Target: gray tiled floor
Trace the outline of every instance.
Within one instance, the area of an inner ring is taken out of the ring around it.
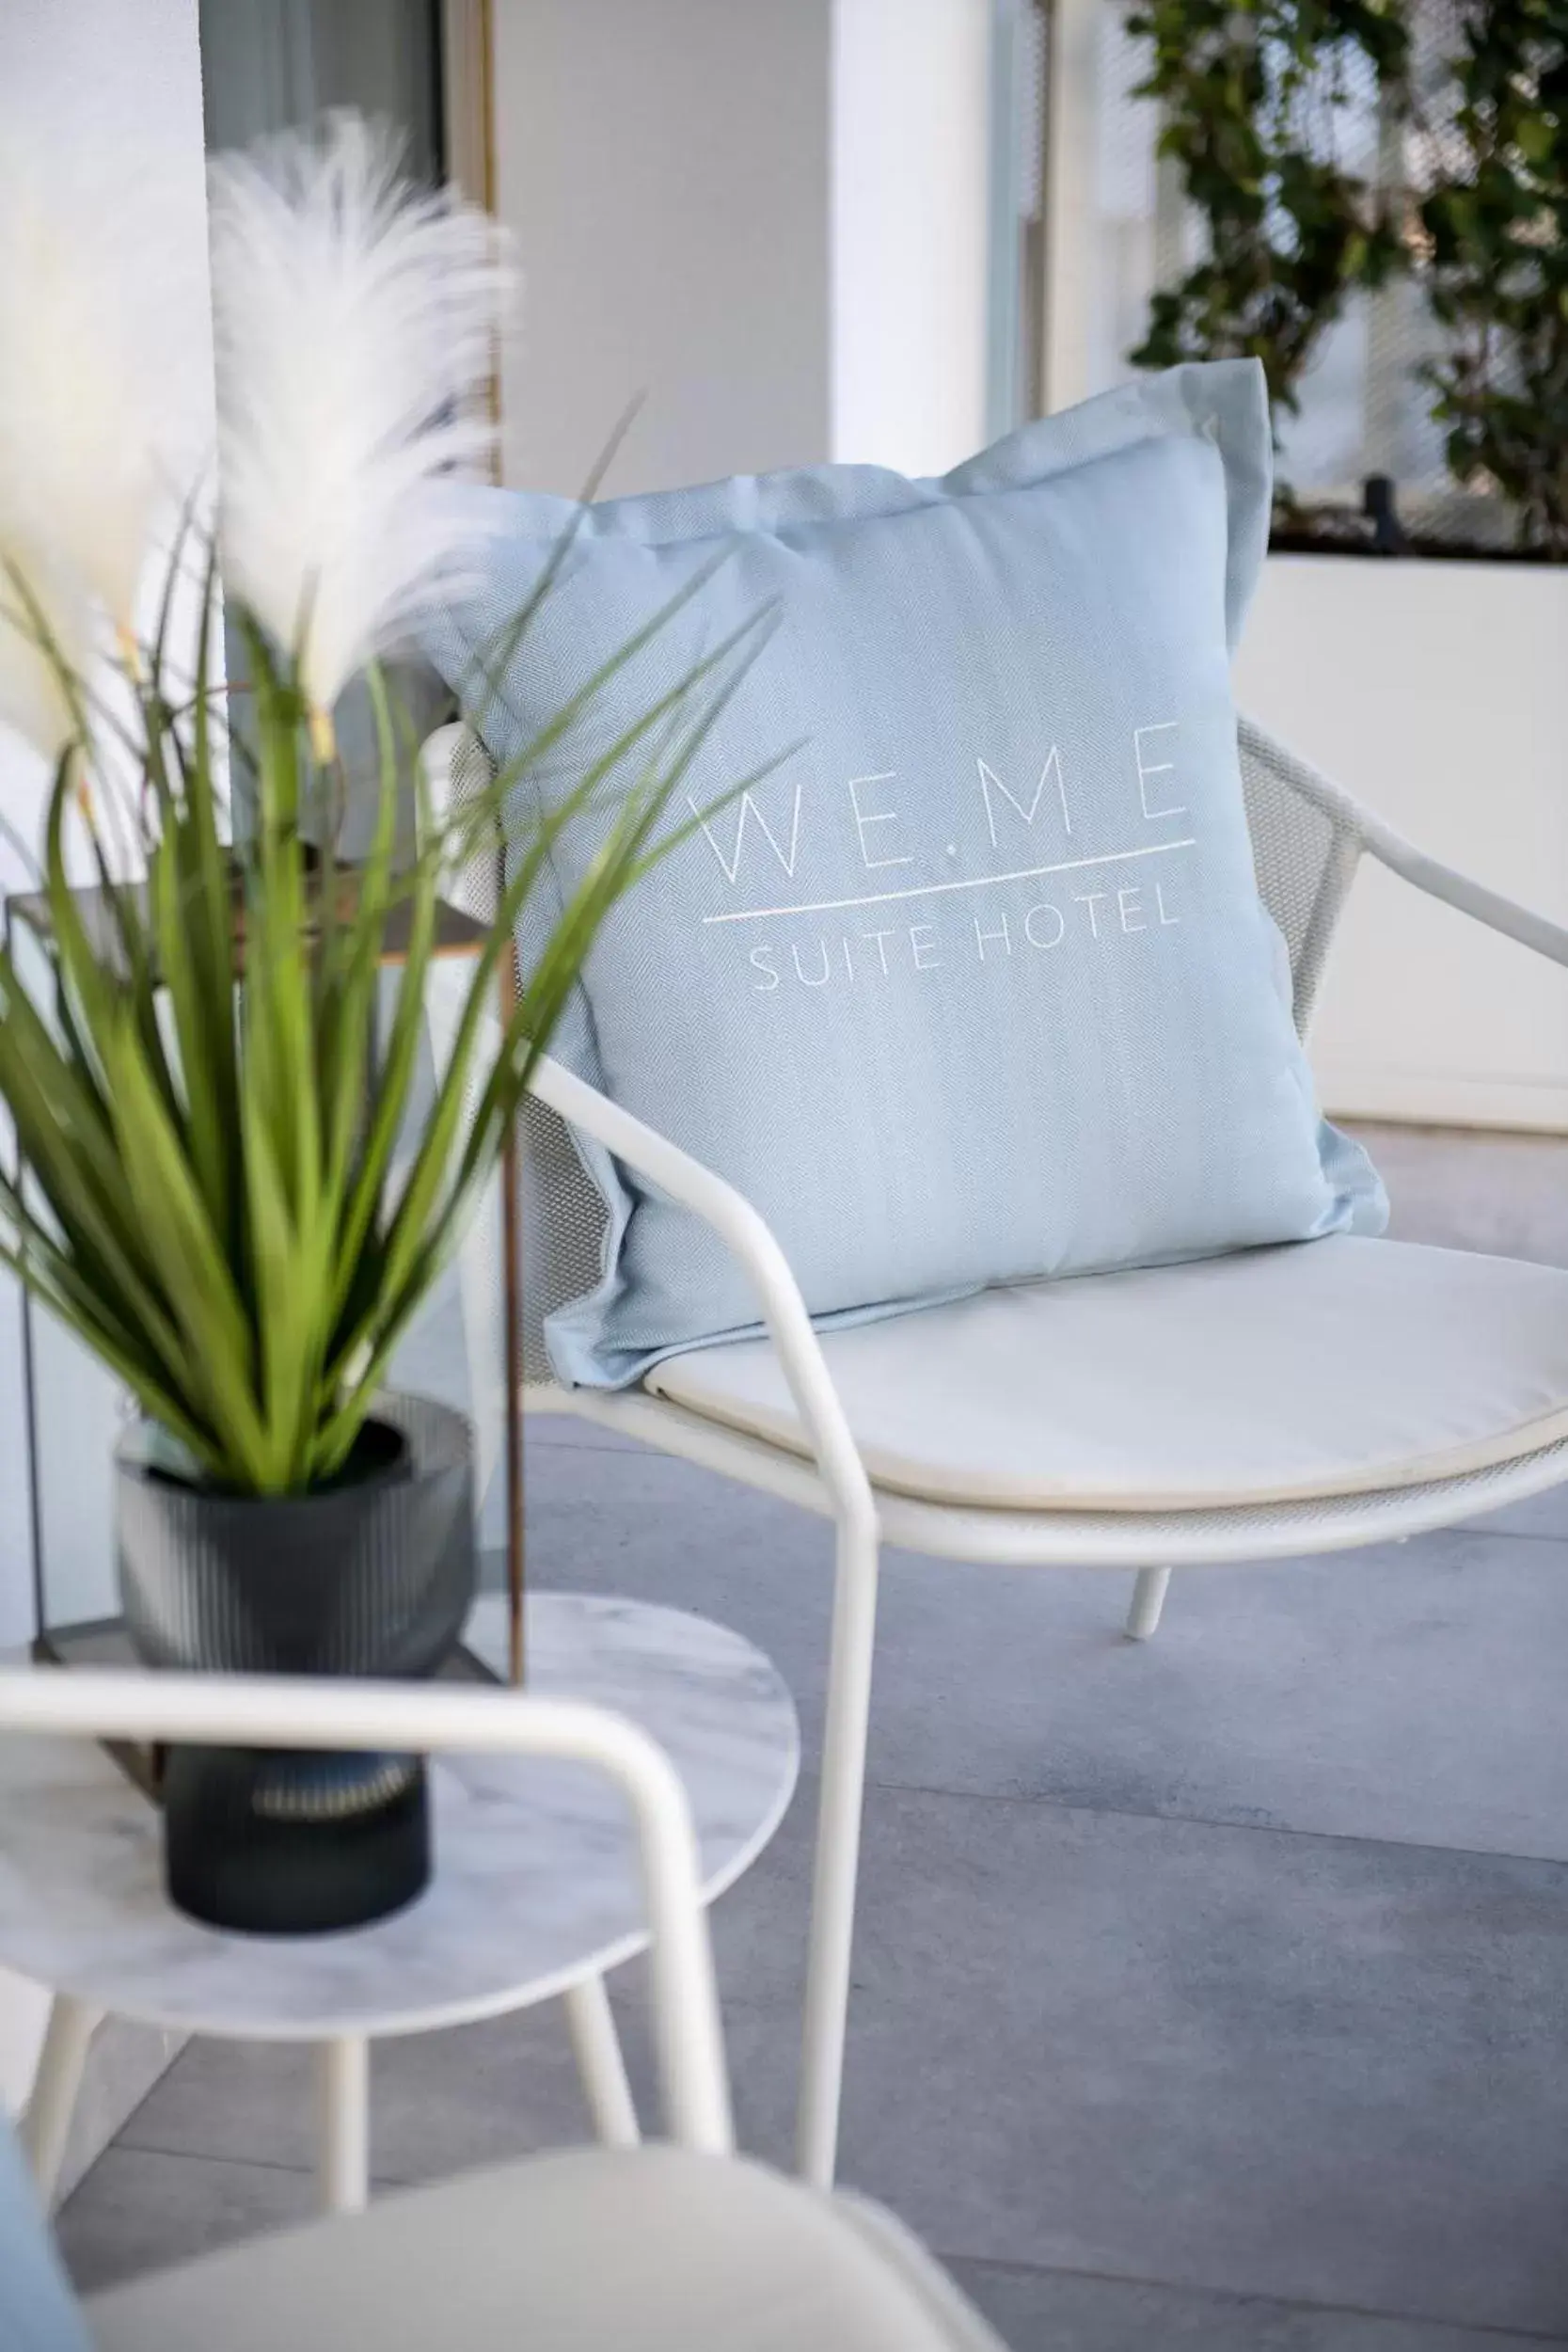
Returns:
[[[1329,1561],[1179,1577],[1158,1642],[1136,1649],[1117,1638],[1128,1578],[1004,1573],[892,1556],[886,1569],[844,2144],[845,2177],[888,2200],[945,2256],[1018,2351],[1462,2352],[1568,2340],[1568,1495],[1472,1528]],[[534,1572],[555,1582],[652,1593],[730,1620],[766,1644],[794,1683],[815,1739],[828,1598],[826,1531],[775,1504],[570,1424],[543,1424],[531,1444],[530,1511]],[[65,2208],[61,2235],[79,2277],[103,2280],[308,2211],[309,2084],[297,2055],[198,2044],[176,2063]],[[373,2168],[383,2183],[410,2181],[585,2129],[556,2018],[547,2011],[377,2051]],[[715,1922],[743,2137],[770,2155],[787,2149],[813,1792],[809,1780],[768,1854],[718,1908]],[[1459,1153],[1459,1176],[1419,1186],[1406,1231],[1508,1248],[1486,1157]],[[641,1982],[632,1970],[617,1994],[638,2084],[648,2085]],[[1526,1222],[1542,1255],[1560,1255],[1555,1232]]]

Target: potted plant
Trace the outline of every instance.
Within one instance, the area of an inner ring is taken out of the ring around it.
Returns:
[[[518,789],[547,754],[558,771],[609,672],[589,680],[487,794],[398,853],[399,814],[420,788],[415,748],[386,683],[379,657],[463,584],[475,511],[461,484],[491,446],[484,397],[505,268],[491,222],[460,203],[400,183],[387,140],[342,117],[323,135],[216,164],[211,199],[219,439],[215,522],[198,487],[184,499],[148,624],[137,608],[166,474],[146,434],[158,405],[112,340],[113,296],[90,247],[19,235],[0,250],[0,306],[70,326],[71,349],[19,355],[47,384],[87,371],[86,400],[41,401],[16,364],[0,377],[0,708],[53,762],[35,920],[0,947],[0,1087],[17,1152],[0,1177],[0,1258],[124,1385],[140,1414],[117,1464],[119,1573],[132,1639],[157,1665],[411,1675],[433,1673],[453,1645],[473,1591],[472,1504],[467,1424],[436,1406],[388,1394],[392,1352],[451,1260],[589,946],[618,898],[690,827],[661,822],[705,723],[751,657],[754,630],[711,651],[546,803]],[[173,1899],[215,1924],[297,1932],[376,1916],[418,1893],[431,1866],[420,1760],[180,1750],[165,1771],[166,1858]],[[481,942],[449,1066],[428,1101],[418,1092],[423,988],[442,933],[442,888],[507,810],[511,848],[497,919]],[[591,802],[603,810],[604,855],[546,931],[492,1058],[481,1044],[517,920],[545,876],[554,832]],[[332,710],[356,674],[367,681],[379,737],[371,845],[354,867],[337,853],[344,788]],[[476,671],[499,675],[555,578],[553,564]],[[224,685],[214,657],[220,598],[246,675]],[[247,827],[227,824],[243,778]],[[71,886],[85,858],[96,887]]]

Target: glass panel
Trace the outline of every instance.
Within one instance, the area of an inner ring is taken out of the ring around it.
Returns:
[[[199,22],[207,143],[211,150],[244,144],[284,128],[307,125],[328,107],[347,106],[394,124],[407,135],[410,167],[433,182],[442,175],[439,0],[200,0]]]

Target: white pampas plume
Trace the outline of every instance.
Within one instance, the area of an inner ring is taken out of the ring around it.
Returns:
[[[316,139],[293,135],[215,161],[210,178],[219,434],[219,534],[225,582],[285,650],[294,654],[320,746],[338,693],[368,658],[402,639],[420,617],[468,585],[475,543],[474,507],[458,477],[481,470],[494,439],[483,405],[508,274],[496,224],[449,193],[422,191],[398,177],[399,144],[384,131],[340,113]]]
[[[80,671],[91,657],[88,600],[96,597],[128,643],[155,511],[166,498],[172,453],[161,446],[170,411],[163,356],[146,324],[158,307],[146,255],[158,252],[159,202],[150,180],[106,191],[89,170],[50,171],[12,127],[0,146],[0,712],[41,750],[53,755],[73,730],[68,705],[43,654],[13,574],[21,572],[62,656]]]

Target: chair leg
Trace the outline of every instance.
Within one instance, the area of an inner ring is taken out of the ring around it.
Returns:
[[[834,2174],[842,2087],[874,1650],[879,1548],[875,1521],[864,1527],[842,1525],[838,1531],[834,1600],[809,1943],[797,2147],[798,2170],[815,2186],[831,2187]]]
[[[21,2126],[21,2137],[42,2202],[53,2203],[90,2042],[104,2012],[67,1994],[55,1995],[34,2086]]]
[[[641,2144],[641,2132],[617,2031],[603,1978],[595,1976],[569,1988],[563,1997],[571,2041],[589,2112],[600,2142],[607,2147],[630,2148]]]
[[[320,2209],[326,2214],[363,2212],[369,2197],[369,2073],[367,2042],[360,2037],[347,2036],[325,2042],[317,2049],[318,2150],[317,2181]]]
[[[1147,1567],[1138,1572],[1132,1602],[1124,1629],[1127,1639],[1141,1642],[1150,1639],[1159,1627],[1171,1574],[1170,1566]]]

